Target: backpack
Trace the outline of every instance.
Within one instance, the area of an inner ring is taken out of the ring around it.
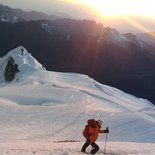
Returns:
[[[95,119],[90,119],[87,121],[87,125],[86,125],[84,130],[83,131],[83,136],[87,139],[89,136],[89,128],[95,123]]]

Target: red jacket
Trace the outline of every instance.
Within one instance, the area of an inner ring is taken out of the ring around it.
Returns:
[[[90,127],[89,130],[89,135],[90,133],[89,139],[91,143],[96,141],[98,137],[99,132],[100,133],[105,133],[103,132],[105,131],[100,129],[102,128],[96,125],[95,127]]]

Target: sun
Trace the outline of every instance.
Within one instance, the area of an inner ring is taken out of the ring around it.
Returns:
[[[107,16],[121,16],[125,15],[144,16],[155,17],[155,1],[153,0],[80,0],[86,3],[95,9],[100,15]]]
[[[107,17],[116,16],[131,15],[138,16],[142,16],[155,17],[155,0],[65,0],[73,3],[77,3],[82,4],[88,6],[101,16],[109,16]]]
[[[120,3],[120,1],[116,0],[80,0],[84,3],[88,5],[92,8],[99,14],[102,16],[117,16],[123,14],[125,12],[125,8],[121,6],[125,4]]]

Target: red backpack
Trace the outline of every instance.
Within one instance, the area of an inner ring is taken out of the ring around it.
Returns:
[[[95,119],[90,119],[87,121],[87,125],[86,125],[84,130],[83,131],[83,136],[87,139],[89,135],[89,130],[90,126],[91,126],[95,123]]]

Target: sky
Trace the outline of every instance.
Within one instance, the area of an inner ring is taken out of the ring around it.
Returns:
[[[151,17],[155,17],[155,1],[153,0],[30,0],[32,1],[24,0],[0,0],[0,3],[6,4],[13,7],[19,7],[24,9],[33,10],[33,9],[40,10],[40,11],[43,10],[46,12],[51,12],[52,10],[56,11],[60,11],[68,13],[73,12],[79,11],[79,7],[86,7],[92,9],[100,14],[100,16],[115,16],[127,14],[130,15],[135,15]]]
[[[118,28],[119,29],[121,24],[121,30],[128,31],[132,30],[134,28],[138,30],[146,32],[149,31],[154,31],[155,29],[154,24],[153,24],[155,20],[155,1],[153,0],[30,0],[0,0],[0,3],[7,5],[14,8],[20,8],[26,10],[35,10],[44,12],[49,14],[58,13],[62,13],[66,14],[70,17],[73,17],[83,19],[87,18],[88,19],[94,19],[101,22],[106,25],[111,27],[111,26],[117,29]],[[127,26],[130,25],[130,27]]]
[[[43,11],[44,12],[49,14],[57,12],[62,13],[68,14],[70,16],[82,17],[84,12],[86,13],[85,17],[87,17],[89,13],[88,12],[90,11],[84,11],[86,6],[81,4],[77,4],[62,0],[30,0],[32,1],[24,0],[0,0],[0,3],[5,4],[13,8],[19,8],[30,11],[31,10]]]

